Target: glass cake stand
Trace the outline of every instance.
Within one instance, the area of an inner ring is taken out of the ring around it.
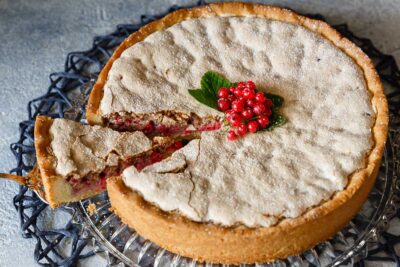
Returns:
[[[298,256],[294,256],[268,263],[258,263],[250,265],[243,264],[239,266],[254,266],[258,267],[271,266],[291,266],[295,267],[306,266],[353,266],[358,259],[366,257],[368,250],[373,249],[379,238],[379,233],[388,227],[388,221],[394,214],[396,210],[396,205],[394,197],[394,192],[396,184],[395,165],[393,153],[397,153],[399,131],[392,131],[386,146],[381,168],[374,187],[362,209],[346,227],[329,240],[320,244]],[[83,201],[76,205],[81,221],[89,232],[104,249],[110,254],[109,261],[111,266],[128,266],[145,267],[149,266],[160,267],[168,267],[227,266],[232,266],[206,263],[200,263],[192,259],[180,256],[161,248],[150,241],[142,237],[133,229],[129,227],[120,220],[117,215],[110,210],[110,204],[107,193],[105,192],[97,196]],[[91,203],[95,204],[96,209],[89,212]],[[393,138],[397,138],[396,143],[393,142]]]

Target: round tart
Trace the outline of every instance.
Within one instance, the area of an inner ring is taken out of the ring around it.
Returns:
[[[122,175],[108,180],[107,187],[113,209],[124,221],[145,237],[170,251],[202,261],[231,264],[264,262],[297,254],[329,238],[347,224],[361,207],[374,183],[382,156],[387,133],[388,117],[387,104],[379,78],[369,58],[356,46],[325,23],[307,18],[277,7],[256,4],[222,3],[184,10],[179,10],[147,25],[127,38],[115,52],[100,74],[91,94],[87,114],[88,121],[93,124],[104,124],[121,130],[144,129],[149,122],[158,118],[154,127],[169,127],[167,134],[176,134],[186,127],[193,127],[199,134],[196,138],[164,160],[141,170],[131,167],[125,170]],[[198,88],[202,74],[210,70],[218,72],[231,81],[253,80],[259,90],[280,95],[285,99],[282,112],[289,122],[271,132],[266,131],[250,134],[234,142],[226,140],[226,133],[220,127],[222,113],[199,103],[190,96],[187,89]],[[149,132],[154,135],[167,133],[158,130]],[[202,126],[211,124],[207,131],[203,132]]]

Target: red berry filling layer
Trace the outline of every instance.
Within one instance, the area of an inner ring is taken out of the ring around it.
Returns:
[[[120,175],[123,171],[125,169],[131,166],[135,166],[138,170],[142,170],[145,167],[160,161],[170,156],[175,152],[188,143],[185,139],[181,141],[177,141],[171,144],[167,145],[161,145],[156,147],[149,151],[121,160],[117,166],[107,166],[102,172],[98,173],[90,173],[82,177],[73,174],[69,176],[66,180],[71,186],[73,190],[73,194],[80,195],[91,192],[98,192],[102,191],[106,189],[106,182],[107,178]]]
[[[141,131],[148,136],[178,136],[197,132],[215,130],[221,128],[221,124],[217,119],[212,117],[208,118],[201,118],[193,113],[189,115],[188,114],[172,111],[161,111],[161,112],[141,114],[129,113],[125,112],[113,113],[103,118],[103,124],[108,127],[112,128],[119,131]]]

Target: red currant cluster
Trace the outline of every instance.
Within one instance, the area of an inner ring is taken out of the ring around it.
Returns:
[[[272,113],[271,109],[273,105],[273,102],[265,96],[263,92],[257,92],[255,83],[251,81],[239,82],[236,87],[234,86],[227,88],[222,87],[218,91],[218,106],[219,110],[225,112],[225,117],[231,127],[236,128],[228,131],[228,140],[235,140],[240,136],[244,136],[249,132],[254,133],[267,127],[270,123],[269,118]]]

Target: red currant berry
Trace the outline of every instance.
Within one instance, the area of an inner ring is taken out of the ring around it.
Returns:
[[[257,122],[258,121],[252,121],[248,123],[248,128],[249,132],[255,133],[256,132],[257,132],[259,126]]]
[[[218,100],[218,107],[220,111],[225,111],[229,109],[230,108],[230,104],[229,100],[225,99],[226,98],[222,98]]]
[[[242,123],[242,117],[238,114],[232,114],[234,115],[230,116],[229,122],[231,126],[237,127],[238,126]]]
[[[100,181],[100,185],[101,189],[106,189],[106,179],[101,179]]]
[[[231,102],[232,102],[238,98],[234,95],[232,94],[230,94],[227,99]]]
[[[268,116],[268,117],[272,115],[272,112],[270,108],[266,108],[265,113],[264,111],[264,115]]]
[[[256,86],[254,82],[252,81],[248,81],[247,80],[246,85],[247,88],[255,90],[256,88]]]
[[[229,86],[229,91],[233,94],[235,89],[237,88],[235,86],[231,86],[230,88]]]
[[[255,93],[253,89],[247,88],[246,87],[243,91],[243,97],[246,99],[253,99],[255,97]]]
[[[225,112],[225,118],[229,121],[231,120],[229,119],[233,116],[232,115],[236,114],[233,110],[229,110]]]
[[[232,110],[236,112],[242,112],[244,108],[244,102],[237,100],[236,100],[232,102]]]
[[[149,123],[145,125],[142,131],[146,134],[150,134],[151,133],[155,130],[155,126],[153,122],[151,120]]]
[[[252,118],[254,114],[253,113],[253,112],[251,108],[247,108],[243,110],[242,115],[245,120],[248,120]]]
[[[229,140],[233,141],[236,140],[237,136],[235,132],[233,130],[229,130],[231,131],[228,131],[228,137],[227,135],[228,139]]]
[[[257,121],[260,126],[260,128],[264,129],[267,125],[268,127],[269,121],[269,120],[267,116],[263,115],[262,115],[258,117]]]
[[[240,88],[236,87],[233,92],[234,95],[238,97],[241,97],[242,95],[243,90]]]
[[[269,99],[267,97],[264,104],[267,108],[271,108],[273,106],[273,102]]]
[[[253,112],[257,115],[261,115],[262,114],[266,111],[266,107],[262,104],[261,103],[257,103],[253,108]]]
[[[243,82],[239,82],[237,85],[238,88],[244,89],[246,87],[246,83],[242,81]]]
[[[236,99],[242,102],[243,102],[244,106],[246,101],[243,97],[244,96],[241,96]]]
[[[247,101],[246,99],[246,105],[249,107],[254,107],[256,103],[256,101],[252,99],[248,99]]]
[[[158,124],[160,125],[157,125],[156,129],[158,133],[162,134],[166,134],[168,132],[168,128],[167,126],[163,124]]]
[[[243,124],[239,125],[237,129],[237,133],[242,136],[245,136],[243,135],[247,134],[248,128],[247,130],[247,125]]]
[[[255,100],[260,103],[264,103],[266,99],[265,95],[263,94],[265,93],[259,92],[255,94]]]
[[[183,147],[183,143],[180,141],[178,141],[174,143],[174,148],[179,149]]]
[[[123,122],[122,118],[118,115],[116,115],[114,119],[116,125],[117,124],[122,124]]]
[[[153,152],[150,156],[150,159],[151,163],[155,163],[161,161],[163,159],[161,153],[157,152]]]
[[[230,92],[228,88],[223,87],[219,89],[218,92],[218,98],[226,98],[228,97]]]

